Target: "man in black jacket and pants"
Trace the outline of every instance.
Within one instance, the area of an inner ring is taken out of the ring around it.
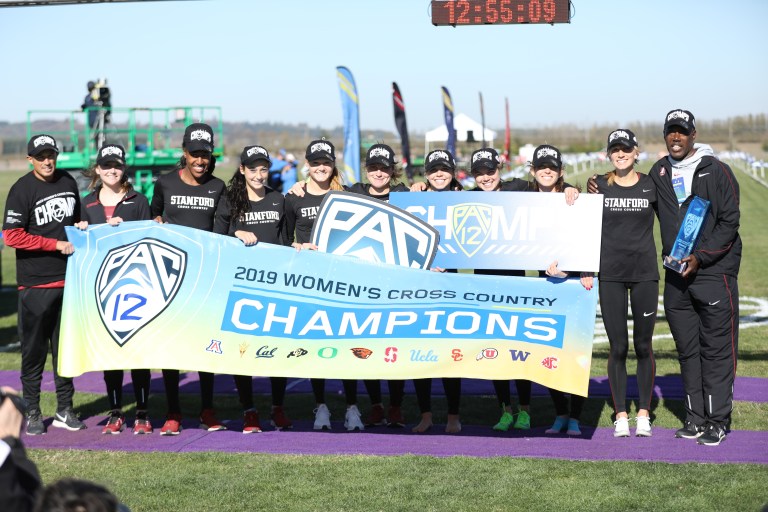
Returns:
[[[657,188],[657,209],[663,246],[662,258],[669,255],[690,203],[695,196],[711,202],[694,251],[682,260],[685,265],[682,274],[666,268],[664,299],[665,313],[676,344],[684,386],[686,417],[683,427],[675,433],[678,438],[698,438],[698,444],[715,446],[724,439],[730,423],[737,360],[739,317],[739,305],[737,279],[741,259],[742,245],[739,235],[739,186],[731,169],[715,157],[709,146],[695,143],[697,133],[693,113],[677,108],[666,115],[664,127],[664,138],[669,155],[656,162],[649,173]]]

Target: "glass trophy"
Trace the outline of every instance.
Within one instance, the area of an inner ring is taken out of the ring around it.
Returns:
[[[664,257],[663,265],[667,268],[682,274],[688,264],[681,261],[681,260],[692,253],[695,248],[699,236],[700,230],[705,220],[707,212],[711,203],[695,195],[689,205],[673,246],[670,254]]]

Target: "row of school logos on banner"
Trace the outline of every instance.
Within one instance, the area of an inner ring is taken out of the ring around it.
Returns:
[[[465,377],[489,379],[525,378],[563,391],[587,395],[598,288],[587,291],[575,280],[482,276],[425,271],[430,267],[543,269],[556,259],[565,270],[598,270],[602,212],[600,196],[581,197],[575,206],[567,206],[561,194],[483,193],[391,194],[390,204],[353,194],[332,191],[324,199],[312,236],[322,253],[265,244],[246,247],[239,240],[189,228],[146,221],[88,227],[86,232],[68,228],[68,236],[76,248],[68,263],[61,336],[60,374],[73,377],[89,371],[128,368],[172,368],[247,375],[332,378],[401,379],[429,377]]]

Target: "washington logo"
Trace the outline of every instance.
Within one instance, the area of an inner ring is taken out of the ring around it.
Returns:
[[[95,289],[97,305],[102,322],[113,339],[119,346],[123,346],[132,336],[162,313],[176,296],[184,277],[187,263],[187,253],[171,245],[155,239],[146,238],[139,241],[110,250],[102,263],[97,275]]]

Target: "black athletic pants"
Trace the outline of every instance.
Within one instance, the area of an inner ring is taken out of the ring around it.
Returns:
[[[29,409],[40,410],[40,391],[43,372],[49,348],[51,350],[57,401],[57,410],[60,411],[72,406],[74,387],[72,379],[59,376],[57,369],[58,363],[59,334],[63,293],[63,288],[25,288],[18,291],[18,332],[21,349],[21,379],[23,395],[29,405]]]
[[[151,377],[149,369],[132,369],[131,374],[137,410],[147,410],[147,405]],[[104,379],[108,396],[109,403],[112,410],[122,409],[122,391],[124,370],[109,370],[104,372]]]
[[[442,378],[444,390],[446,397],[448,410],[446,414],[458,415],[460,407],[461,383],[461,378]],[[431,400],[432,378],[424,379],[413,379],[418,404],[421,414],[431,412]]]
[[[253,382],[251,376],[233,375],[241,404],[244,410],[252,409],[254,407],[253,394]],[[283,406],[287,385],[287,377],[270,377],[271,388],[272,392],[272,406]]]
[[[179,370],[163,369],[162,372],[166,394],[168,414],[181,414],[179,395],[179,390],[180,374]],[[198,372],[200,385],[201,397],[201,409],[213,409],[214,374],[207,372]]]
[[[685,393],[686,420],[696,425],[702,425],[709,422],[725,428],[730,423],[733,395],[733,386],[737,367],[739,312],[737,277],[727,275],[707,275],[697,274],[685,280],[678,273],[667,270],[665,280],[664,305],[668,322],[676,343]]]
[[[387,383],[390,396],[389,406],[401,407],[403,401],[405,381],[401,380],[388,380]],[[365,380],[364,383],[370,398],[371,404],[378,404],[382,403],[381,380]]]
[[[655,375],[655,363],[652,347],[652,338],[655,326],[658,304],[658,281],[627,282],[601,281],[599,287],[600,305],[603,319],[610,346],[608,365],[608,375],[615,413],[627,412],[626,403],[627,375],[626,363],[629,349],[628,326],[628,299],[631,304],[633,323],[633,343],[637,361],[637,378],[639,393],[638,409],[650,410],[650,406]]]
[[[509,380],[492,380],[498,402],[500,406],[511,405],[511,397],[509,384]],[[531,401],[532,389],[532,382],[527,380],[518,379],[514,381],[516,386],[519,404],[521,406],[529,406]]]
[[[342,382],[345,394],[346,401],[346,405],[355,405],[357,402],[357,380],[342,379]],[[316,379],[310,379],[315,399],[317,404],[325,403],[325,379]]]

